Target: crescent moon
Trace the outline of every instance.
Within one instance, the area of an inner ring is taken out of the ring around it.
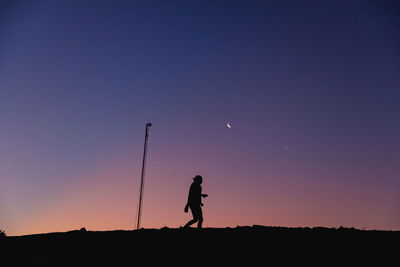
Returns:
[[[229,122],[228,124],[227,122],[227,127],[230,128],[232,127]]]

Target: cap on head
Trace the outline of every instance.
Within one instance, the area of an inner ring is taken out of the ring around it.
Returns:
[[[202,182],[202,176],[198,175],[197,175],[192,179],[195,181]]]

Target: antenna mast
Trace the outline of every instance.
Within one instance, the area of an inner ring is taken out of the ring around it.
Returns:
[[[140,227],[141,219],[142,207],[143,197],[144,183],[145,169],[146,157],[148,138],[148,130],[152,125],[151,123],[147,123],[146,125],[145,138],[144,149],[142,165],[141,179],[139,196],[139,200],[137,216],[137,225],[136,229],[139,229]]]

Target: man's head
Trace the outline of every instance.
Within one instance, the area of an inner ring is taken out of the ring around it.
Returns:
[[[196,175],[193,179],[195,182],[201,184],[202,182],[202,176],[198,175]]]

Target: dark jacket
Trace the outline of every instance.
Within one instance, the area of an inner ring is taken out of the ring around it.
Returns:
[[[196,182],[193,182],[190,187],[188,199],[188,202],[189,206],[200,206],[201,202],[201,195],[202,189],[200,184]]]

